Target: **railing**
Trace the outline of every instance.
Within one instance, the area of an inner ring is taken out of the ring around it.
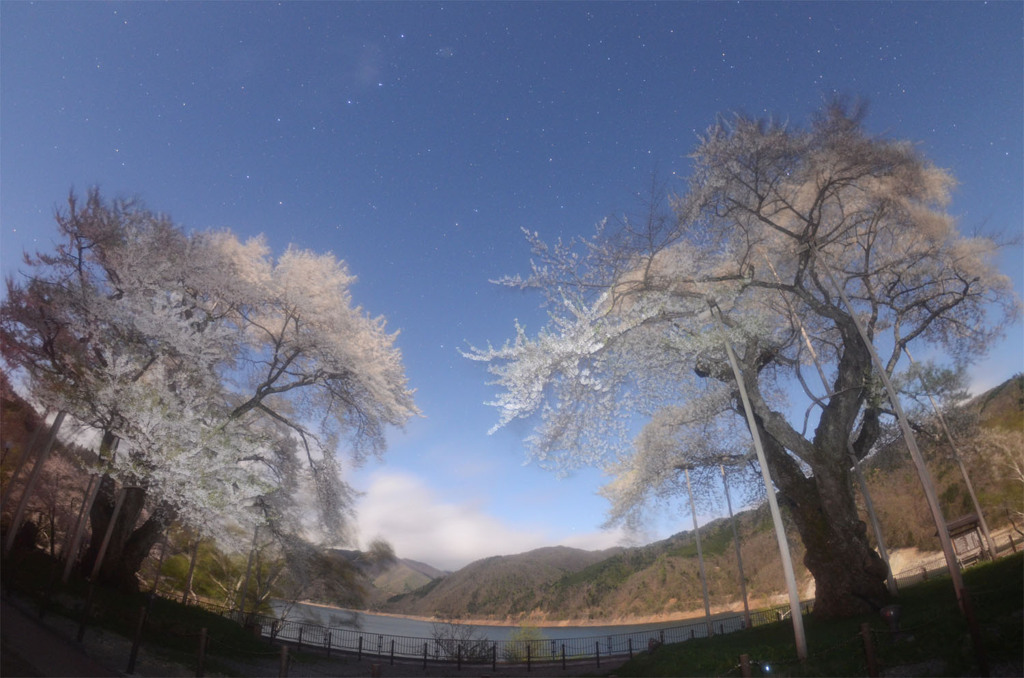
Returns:
[[[708,621],[702,618],[678,625],[632,632],[556,639],[508,640],[467,637],[466,627],[455,624],[448,635],[443,628],[435,637],[429,638],[392,635],[279,619],[268,616],[249,614],[243,622],[252,625],[263,637],[308,649],[318,648],[328,653],[339,652],[394,662],[395,660],[476,664],[544,663],[594,661],[599,665],[603,658],[630,656],[660,644],[675,643],[708,636]],[[949,576],[944,559],[940,555],[936,560],[896,574],[894,578],[900,588],[931,578]],[[788,605],[750,612],[751,626],[760,626],[778,622],[790,616]],[[713,618],[713,634],[733,633],[744,628],[743,615],[733,614]],[[801,612],[805,614],[812,610],[813,600],[801,603]],[[237,612],[221,611],[226,615],[242,621]]]
[[[354,654],[359,658],[372,657],[385,661],[393,660],[476,664],[519,663],[554,663],[586,660],[600,662],[602,658],[630,656],[659,644],[675,643],[708,636],[708,622],[702,619],[675,626],[623,633],[568,638],[517,640],[491,640],[484,638],[465,638],[459,625],[451,625],[454,631],[447,637],[443,631],[433,638],[413,637],[376,633],[279,619],[261,615],[248,615],[244,621],[266,638],[289,643],[305,649],[318,648],[328,653],[339,652]],[[776,622],[787,617],[790,611],[788,606],[751,612],[751,625],[758,626]],[[745,627],[742,614],[715,617],[712,622],[714,634],[732,633]],[[802,613],[810,612],[812,602],[802,604]]]

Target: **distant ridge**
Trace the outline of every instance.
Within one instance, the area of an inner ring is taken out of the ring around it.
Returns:
[[[559,546],[542,548],[516,555],[496,556],[479,560],[453,573],[433,577],[421,587],[386,599],[378,607],[382,611],[428,617],[482,619],[515,623],[532,621],[585,620],[619,621],[683,615],[704,609],[693,533],[683,532],[642,547],[587,551]],[[907,454],[898,443],[865,464],[870,489],[890,551],[904,547],[936,552],[939,548],[934,527],[923,507],[919,484]],[[778,603],[783,577],[770,521],[763,507],[737,513],[750,605],[765,606]],[[739,609],[738,572],[729,521],[723,518],[700,527],[712,607]],[[1024,433],[1024,375],[1019,374],[968,402],[965,409],[976,413],[984,437],[986,431],[1018,436]],[[1008,523],[1006,507],[1019,506],[1020,484],[1000,471],[1000,462],[979,444],[969,468],[974,485],[982,496],[992,529]],[[971,511],[958,471],[952,468],[943,441],[923,439],[918,442],[932,451],[929,455],[946,515],[955,518]],[[789,534],[801,595],[813,596],[813,582],[802,564],[803,550],[798,534]],[[907,519],[921,513],[921,520]]]

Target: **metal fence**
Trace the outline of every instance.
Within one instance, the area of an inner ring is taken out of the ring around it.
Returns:
[[[657,645],[707,637],[709,632],[707,619],[694,620],[681,625],[623,633],[552,639],[510,640],[494,640],[474,637],[471,626],[441,624],[435,637],[429,638],[373,633],[352,629],[329,627],[259,615],[248,615],[244,622],[265,638],[310,649],[355,654],[358,658],[373,657],[382,661],[415,660],[464,664],[554,663],[587,660],[600,662],[602,658],[629,656]],[[756,626],[777,622],[790,616],[787,606],[751,612],[751,625]],[[715,617],[712,622],[714,634],[725,634],[743,629],[745,625],[742,614]],[[810,612],[812,602],[802,603],[802,613]]]
[[[329,653],[338,652],[385,661],[411,661],[477,664],[549,663],[579,661],[601,662],[602,658],[629,656],[657,645],[708,637],[708,620],[701,618],[678,625],[631,632],[556,639],[494,640],[476,637],[470,625],[440,624],[436,637],[426,638],[373,633],[348,628],[330,627],[260,615],[247,614],[243,620],[238,613],[221,610],[222,614],[234,617],[265,638],[309,649],[317,648]],[[899,589],[927,579],[949,576],[945,561],[940,555],[935,560],[893,575]],[[750,612],[751,625],[756,627],[781,621],[790,616],[788,605]],[[745,628],[743,614],[720,615],[712,619],[713,634],[731,633]],[[801,613],[806,614],[813,610],[813,600],[801,603]],[[1016,551],[1016,545],[1011,541],[1007,548]]]

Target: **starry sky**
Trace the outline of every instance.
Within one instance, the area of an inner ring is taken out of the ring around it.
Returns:
[[[631,537],[600,529],[607,505],[595,492],[605,479],[587,469],[562,478],[524,462],[525,425],[486,435],[496,417],[484,367],[460,357],[457,349],[505,341],[517,317],[535,332],[544,321],[536,297],[494,286],[489,279],[528,270],[529,252],[520,229],[536,230],[550,240],[590,234],[600,218],[635,212],[653,176],[680,191],[698,135],[720,114],[736,111],[800,123],[835,92],[868,99],[871,132],[910,141],[960,180],[951,208],[966,229],[1021,234],[1024,186],[1022,2],[718,3],[297,2],[39,3],[7,1],[0,4],[0,260],[4,275],[17,272],[22,250],[49,249],[54,239],[53,212],[71,190],[99,186],[105,196],[135,195],[188,229],[229,228],[244,236],[265,233],[277,253],[290,245],[336,253],[357,277],[354,300],[395,330],[422,417],[391,436],[387,456],[352,472],[351,481],[360,491],[358,527],[362,544],[379,535],[391,541],[399,555],[454,569],[480,557],[558,544],[601,549]],[[991,357],[972,370],[975,390],[985,389],[1024,369],[1019,324]],[[646,540],[689,528],[688,513],[668,511],[654,519]],[[1020,245],[1005,250],[999,263],[1021,295],[1023,258]]]

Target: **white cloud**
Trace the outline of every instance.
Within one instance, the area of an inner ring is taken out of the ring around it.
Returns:
[[[421,561],[443,569],[456,570],[475,560],[491,556],[515,554],[546,546],[563,545],[590,550],[608,548],[622,542],[625,538],[621,531],[598,531],[578,534],[554,535],[544,527],[525,527],[510,525],[489,514],[480,505],[470,501],[452,501],[440,496],[421,479],[411,474],[379,471],[374,474],[357,507],[357,520],[361,539],[364,544],[378,536],[391,543],[398,556]]]

